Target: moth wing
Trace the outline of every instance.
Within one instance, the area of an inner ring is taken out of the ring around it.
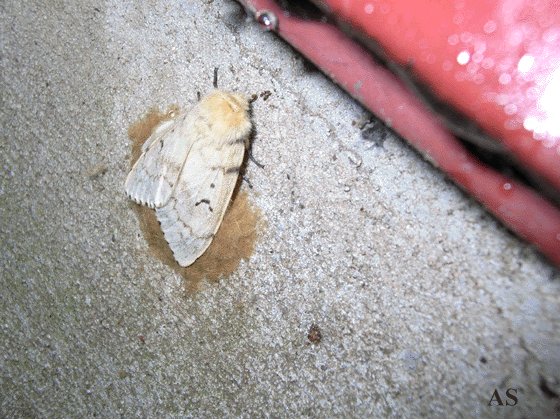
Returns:
[[[167,242],[174,254],[175,258],[181,266],[189,266],[205,251],[212,241],[222,221],[238,177],[239,169],[242,163],[245,150],[244,143],[238,141],[220,149],[216,149],[214,144],[207,140],[201,140],[200,143],[195,143],[191,149],[175,188],[174,192],[165,206],[156,209],[156,214]]]
[[[146,140],[142,146],[141,151],[144,152],[149,149],[152,144],[160,138],[171,130],[178,122],[180,118],[170,118],[172,119],[165,120],[159,123],[153,130],[149,138]]]
[[[128,196],[135,202],[154,208],[164,205],[169,201],[193,142],[196,137],[193,128],[196,112],[192,111],[186,114],[182,114],[171,120],[165,121],[158,125],[143,146],[141,155],[132,168],[125,182],[125,189]]]

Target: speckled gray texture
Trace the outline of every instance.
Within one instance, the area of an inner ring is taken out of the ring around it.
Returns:
[[[0,416],[10,418],[183,418],[307,417],[312,418],[459,417],[504,418],[557,417],[560,388],[560,280],[557,272],[530,248],[507,231],[393,134],[380,146],[363,140],[358,125],[367,113],[320,73],[310,72],[296,52],[245,18],[234,1],[104,1],[50,2],[5,0],[0,6],[0,158],[1,295],[0,300]],[[268,224],[252,257],[231,276],[216,284],[206,284],[195,297],[184,297],[180,278],[148,254],[136,217],[122,190],[130,156],[127,128],[154,107],[189,106],[211,88],[213,68],[220,67],[220,88],[252,95],[271,90],[271,98],[254,102],[255,139],[253,153],[266,169],[249,164],[250,196]],[[506,404],[508,388],[517,388],[517,405],[487,407],[496,388]],[[315,346],[306,338],[311,324],[319,326],[323,339]]]

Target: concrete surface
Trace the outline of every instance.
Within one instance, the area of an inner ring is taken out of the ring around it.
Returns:
[[[310,70],[293,50],[243,17],[238,4],[228,0],[200,1],[5,1],[1,3],[0,69],[1,121],[0,224],[1,229],[0,416],[6,418],[238,418],[261,417],[355,418],[478,417],[487,418],[558,417],[560,406],[560,292],[558,272],[527,245],[512,235],[399,139],[390,135],[380,147],[363,140],[358,126],[367,114],[324,76]],[[215,66],[220,67],[220,87],[250,95],[270,89],[272,97],[254,102],[255,139],[252,152],[266,166],[264,171],[249,163],[246,174],[254,188],[243,187],[267,224],[252,255],[228,278],[204,285],[198,294],[186,297],[180,277],[148,253],[135,212],[122,191],[131,153],[127,129],[154,107],[193,106],[198,92],[209,91]],[[313,323],[319,328],[322,340],[313,345],[306,336]],[[497,405],[495,389],[504,406]]]

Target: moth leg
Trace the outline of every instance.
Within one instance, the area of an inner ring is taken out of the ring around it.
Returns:
[[[263,170],[265,166],[257,161],[253,156],[251,148],[250,148],[246,150],[249,161],[250,160],[258,167]]]

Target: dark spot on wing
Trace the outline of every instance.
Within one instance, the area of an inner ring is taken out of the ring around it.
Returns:
[[[195,206],[197,206],[203,203],[208,205],[209,211],[212,212],[213,212],[213,208],[210,205],[210,200],[208,199],[203,199],[198,202],[195,203]]]
[[[226,169],[225,172],[226,174],[231,173],[239,173],[241,167],[239,166],[235,167],[231,167]]]

